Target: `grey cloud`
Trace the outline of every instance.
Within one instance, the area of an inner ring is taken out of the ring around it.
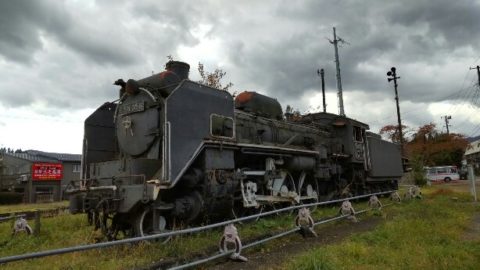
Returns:
[[[427,101],[433,96],[446,95],[456,88],[453,82],[441,82],[427,77],[423,70],[408,71],[401,68],[412,62],[417,62],[435,65],[445,65],[442,61],[453,49],[468,46],[474,47],[478,40],[477,27],[480,23],[479,4],[472,1],[442,1],[441,3],[429,1],[413,1],[400,3],[379,1],[375,4],[369,5],[359,2],[351,1],[329,2],[313,1],[278,10],[283,19],[306,22],[310,22],[310,27],[316,30],[314,24],[337,26],[337,34],[351,43],[340,49],[340,59],[344,89],[347,94],[350,89],[360,89],[375,95],[387,91],[386,78],[385,73],[390,66],[395,65],[406,75],[401,82],[404,100],[421,101]],[[315,51],[304,51],[307,58],[316,58],[327,64],[330,74],[335,72],[331,61],[333,57],[333,47],[324,41],[319,47],[324,51],[331,51],[330,55]],[[381,58],[391,59],[385,63],[384,71],[377,73],[362,72],[358,67],[359,63],[372,63]],[[331,38],[331,27],[321,28],[323,35]],[[282,48],[272,48],[272,51],[288,52],[292,47],[285,47],[275,44]],[[326,84],[330,88],[335,88],[335,80],[329,79]],[[298,82],[299,89],[307,89],[310,85]],[[298,39],[298,46],[305,47],[302,43],[307,40]],[[313,42],[322,43],[321,38]]]
[[[203,24],[212,26],[206,37],[219,40],[222,45],[217,55],[225,55],[226,66],[221,67],[234,84],[234,90],[252,90],[261,91],[279,99],[284,104],[302,105],[299,96],[320,90],[320,80],[315,71],[320,68],[325,68],[327,93],[336,93],[335,67],[333,46],[325,38],[332,39],[332,26],[336,26],[338,35],[351,43],[340,48],[343,87],[346,97],[356,90],[366,93],[361,99],[362,104],[385,99],[393,100],[393,85],[386,80],[386,72],[392,66],[396,66],[401,77],[399,89],[401,101],[428,102],[458,90],[459,83],[454,76],[433,77],[440,71],[448,71],[451,59],[445,60],[454,50],[471,47],[471,53],[478,54],[477,45],[480,40],[476,28],[480,25],[479,4],[471,0],[451,1],[372,1],[368,2],[344,0],[340,1],[250,1],[232,2],[198,1],[186,3],[175,1],[96,1],[93,8],[77,10],[74,2],[0,1],[0,54],[11,62],[31,63],[29,71],[39,76],[23,76],[18,73],[7,73],[32,83],[1,82],[0,101],[11,106],[24,106],[39,100],[53,107],[74,109],[95,106],[117,97],[116,89],[111,86],[112,81],[120,77],[138,79],[149,75],[151,70],[160,71],[169,53],[175,57],[179,46],[193,47],[201,41],[194,33],[194,29]],[[419,110],[418,115],[414,114],[407,120],[415,123],[428,120],[430,116],[427,110]],[[55,55],[48,46],[53,41],[62,52]],[[21,87],[22,96],[2,91]],[[354,114],[359,108],[346,108],[347,114]],[[39,54],[46,63],[34,63]],[[208,62],[210,55],[205,55],[203,62]],[[329,109],[337,106],[329,103]]]
[[[44,8],[40,1],[0,1],[0,54],[8,59],[25,63],[30,63],[33,53],[42,47],[39,35],[39,28],[35,26],[36,22],[42,17],[38,15]]]
[[[410,27],[421,27],[422,23],[428,25],[432,38],[440,34],[445,40],[450,47],[456,47],[466,43],[473,43],[479,41],[478,27],[480,24],[480,3],[474,0],[454,1],[443,0],[434,2],[423,0],[421,1],[413,1],[407,5],[411,8],[405,9],[393,9],[388,11],[390,16],[386,16],[391,22]]]
[[[27,106],[34,102],[34,96],[30,95],[28,90],[21,89],[21,90],[17,89],[18,86],[14,85],[13,85],[9,87],[2,87],[2,89],[0,92],[0,103],[1,103],[8,107],[18,107]]]
[[[82,20],[74,21],[69,13],[74,11],[70,11],[65,9],[64,3],[59,3],[55,1],[0,1],[0,53],[6,58],[10,60],[25,63],[31,63],[34,53],[44,47],[41,41],[41,35],[54,37],[60,44],[64,44],[87,57],[98,64],[130,64],[136,61],[134,56],[133,49],[129,49],[121,43],[119,39],[106,36],[98,30],[105,26],[95,24],[95,18],[79,18]],[[84,21],[90,21],[89,25],[85,24]]]

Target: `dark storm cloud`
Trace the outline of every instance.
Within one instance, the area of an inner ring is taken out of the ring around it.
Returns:
[[[35,68],[42,78],[48,78],[48,84],[42,83],[52,94],[46,101],[60,107],[82,107],[76,100],[84,100],[88,103],[98,102],[111,96],[111,82],[120,77],[141,78],[161,69],[168,55],[175,55],[180,46],[193,47],[201,41],[194,31],[201,24],[212,26],[206,37],[219,39],[222,45],[218,54],[224,55],[227,64],[223,68],[230,77],[236,90],[258,90],[279,98],[284,103],[320,88],[320,80],[316,73],[317,68],[325,68],[327,91],[336,92],[334,53],[333,47],[326,38],[332,39],[332,26],[336,26],[338,35],[350,43],[340,47],[340,58],[345,96],[351,91],[364,91],[369,99],[378,100],[392,97],[392,86],[387,83],[385,73],[392,65],[397,67],[402,78],[400,82],[402,101],[430,101],[432,97],[445,96],[459,88],[456,80],[432,80],[431,75],[448,64],[452,51],[468,47],[475,48],[480,40],[476,28],[480,23],[479,3],[472,1],[372,1],[345,1],[256,1],[228,2],[204,1],[187,2],[169,1],[100,1],[84,3],[48,1],[0,1],[0,54],[12,62],[32,63],[36,53],[51,50],[47,42],[56,42],[55,48],[70,54],[51,56],[45,60],[58,64],[37,64]],[[0,93],[1,101],[12,105],[29,103]],[[42,96],[32,90],[24,90],[39,100]],[[209,61],[210,55],[205,55],[200,61]]]
[[[82,54],[98,64],[130,64],[134,62],[133,50],[130,50],[110,37],[104,35],[97,29],[101,26],[95,24],[95,18],[80,18],[80,20],[74,21],[70,12],[76,12],[72,10],[66,10],[64,3],[53,1],[33,1],[21,0],[17,1],[0,1],[0,54],[6,58],[13,61],[25,63],[30,63],[34,57],[34,53],[40,50],[44,47],[41,40],[42,36],[46,37],[51,36],[61,43]],[[89,21],[90,25],[85,24],[84,21]]]
[[[471,44],[478,42],[478,28],[480,24],[480,2],[474,0],[452,1],[447,0],[433,1],[421,0],[423,1],[413,1],[408,5],[412,8],[406,9],[398,8],[398,3],[395,8],[387,11],[386,17],[391,23],[398,24],[409,27],[418,27],[423,24],[427,24],[429,28],[429,37],[433,38],[439,36],[444,37],[447,44],[452,48],[459,46],[466,43]]]
[[[128,78],[140,78],[149,74],[152,69],[160,70],[166,60],[166,55],[173,54],[180,44],[193,45],[198,42],[189,31],[196,23],[193,15],[179,17],[181,11],[174,11],[175,0],[170,4],[164,3],[162,10],[155,10],[156,5],[145,3],[134,4],[127,2],[100,1],[91,6],[77,6],[71,2],[43,1],[0,1],[0,56],[7,60],[3,74],[9,78],[0,83],[0,102],[7,107],[27,106],[37,101],[56,108],[83,108],[87,106],[95,107],[107,100],[114,100],[117,94],[111,85],[114,79],[124,76]],[[191,14],[197,14],[192,9]]]
[[[0,1],[0,54],[10,60],[22,62],[30,62],[34,52],[42,47],[42,44],[40,40],[40,29],[36,25],[38,21],[43,21],[43,17],[41,14],[44,9],[42,2],[38,1],[31,2],[23,1]]]

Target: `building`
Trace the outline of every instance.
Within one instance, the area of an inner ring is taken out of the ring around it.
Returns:
[[[466,160],[468,164],[473,164],[475,169],[479,169],[480,161],[480,140],[477,140],[472,142],[468,145],[464,155]]]
[[[58,201],[64,199],[63,193],[68,184],[73,180],[80,180],[81,155],[76,154],[52,153],[33,150],[28,150],[23,152],[11,153],[6,152],[0,153],[0,191],[14,191],[24,194],[24,202],[31,203],[39,202]]]

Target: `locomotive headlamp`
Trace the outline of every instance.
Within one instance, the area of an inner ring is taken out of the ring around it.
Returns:
[[[130,95],[134,95],[140,92],[138,84],[135,80],[131,79],[129,79],[126,83],[125,90],[126,88],[126,93]]]

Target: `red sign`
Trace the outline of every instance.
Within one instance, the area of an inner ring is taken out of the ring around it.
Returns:
[[[32,166],[32,179],[35,180],[39,181],[46,180],[61,180],[63,177],[63,165],[59,163],[34,163]]]

